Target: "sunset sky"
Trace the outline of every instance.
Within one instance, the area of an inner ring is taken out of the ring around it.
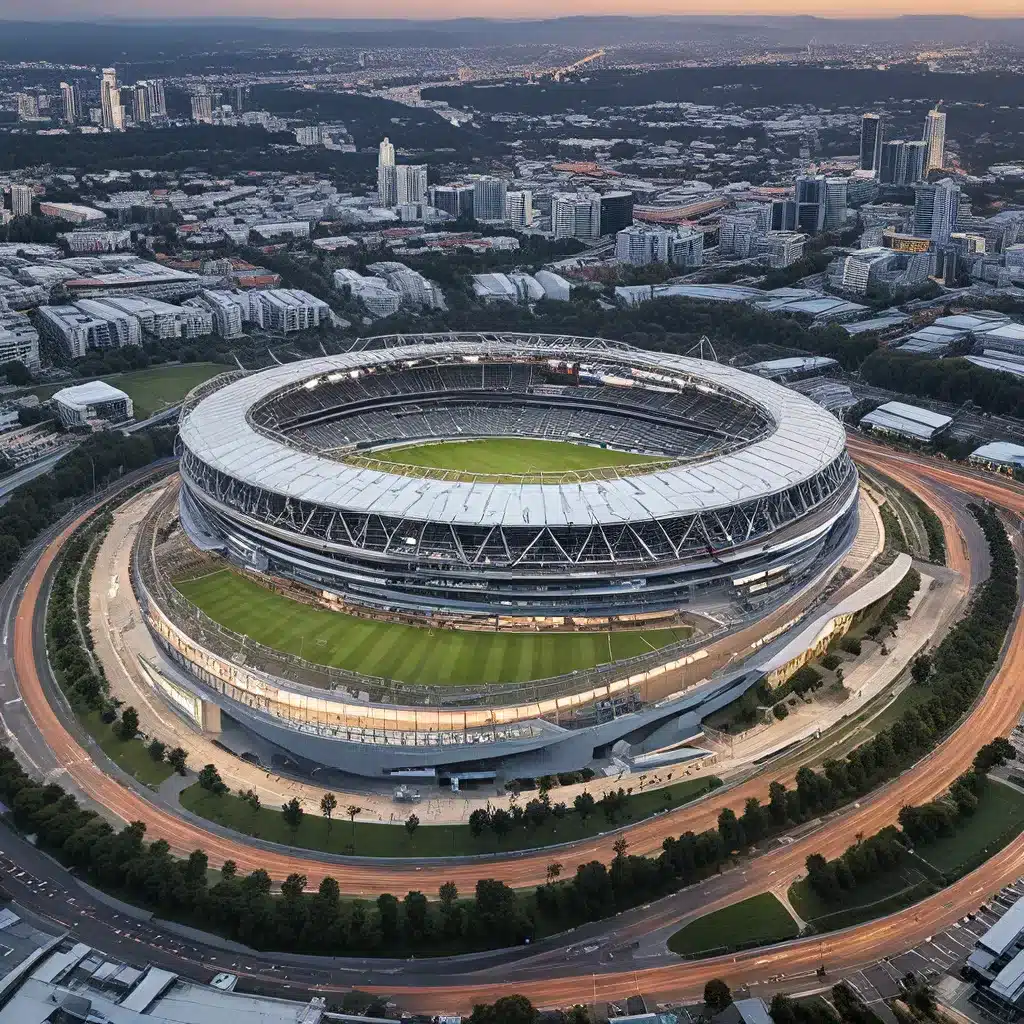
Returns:
[[[983,0],[969,5],[959,0],[883,0],[869,7],[853,0],[837,0],[826,7],[818,0],[695,0],[674,3],[670,0],[566,0],[555,6],[548,0],[492,0],[482,5],[478,0],[283,0],[165,0],[39,0],[0,0],[0,18],[35,20],[46,19],[95,20],[106,15],[132,18],[213,16],[423,18],[431,19],[466,16],[502,18],[535,18],[591,14],[643,15],[648,14],[811,14],[821,16],[826,9],[830,17],[881,17],[905,14],[969,14],[976,17],[1024,16],[1023,0]]]

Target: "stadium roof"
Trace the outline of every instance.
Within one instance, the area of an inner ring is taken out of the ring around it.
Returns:
[[[787,489],[816,475],[845,452],[845,432],[836,419],[806,397],[772,382],[720,364],[670,354],[645,352],[602,340],[540,335],[409,336],[409,346],[353,352],[273,367],[230,383],[184,410],[180,425],[181,441],[202,462],[236,480],[292,498],[330,508],[454,524],[518,526],[610,524],[671,517],[725,507]],[[402,475],[345,463],[300,449],[255,431],[246,414],[254,403],[286,387],[336,371],[438,355],[439,350],[452,355],[507,357],[528,352],[591,359],[598,351],[603,359],[702,379],[764,408],[776,426],[765,438],[723,455],[646,474],[582,482],[543,484],[447,481]]]

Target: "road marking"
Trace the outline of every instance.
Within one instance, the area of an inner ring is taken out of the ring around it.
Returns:
[[[4,701],[5,706],[21,702],[22,698],[20,696]]]

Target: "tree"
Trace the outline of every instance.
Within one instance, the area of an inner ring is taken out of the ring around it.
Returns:
[[[492,823],[491,814],[490,809],[478,808],[471,812],[469,819],[469,826],[471,834],[474,838],[480,838],[486,830],[490,828]]]
[[[619,836],[613,844],[613,850],[617,859],[624,858],[628,847],[628,842],[624,836]]]
[[[337,797],[331,792],[327,792],[321,797],[320,804],[321,813],[327,819],[327,832],[329,837],[332,827],[332,815],[337,806]]]
[[[729,987],[723,980],[715,978],[708,981],[704,989],[704,1004],[714,1013],[719,1013],[728,1007],[732,1001],[732,995]]]
[[[139,720],[137,711],[133,706],[127,706],[121,714],[121,718],[116,728],[118,736],[123,740],[128,741],[134,739],[138,732]]]
[[[382,934],[386,942],[393,943],[398,937],[399,905],[397,898],[389,893],[383,893],[378,897],[376,902],[379,914]]]
[[[742,848],[745,844],[745,837],[741,826],[733,810],[725,807],[718,816],[718,830],[726,850],[730,851]]]
[[[980,776],[986,775],[994,767],[1000,767],[1010,760],[1016,760],[1016,750],[1006,737],[998,737],[986,744],[979,749],[974,760],[974,772]]]
[[[512,995],[499,998],[493,1005],[477,1004],[468,1020],[468,1024],[536,1024],[539,1014],[528,998],[521,995]]]
[[[547,883],[550,884],[557,880],[562,871],[562,864],[558,862],[552,862],[547,865],[546,874]]]
[[[198,781],[201,787],[217,795],[221,795],[227,791],[227,787],[222,780],[217,768],[211,763],[204,766],[199,773],[198,777]]]
[[[921,654],[916,657],[913,662],[911,668],[911,674],[914,681],[919,684],[925,683],[928,679],[931,673],[932,661],[930,656],[926,654]]]
[[[166,749],[166,745],[157,739],[153,739],[147,747],[147,751],[149,755],[154,761],[159,763],[163,761]]]
[[[438,892],[440,904],[443,912],[448,913],[456,903],[458,896],[458,890],[455,883],[449,881],[441,885]]]
[[[178,746],[171,749],[166,755],[166,759],[169,765],[181,776],[187,775],[187,765],[186,761],[187,755],[186,751],[182,747]]]
[[[499,840],[509,833],[512,827],[513,821],[511,814],[502,808],[497,808],[492,812],[491,819],[492,828]]]
[[[419,827],[420,821],[417,815],[412,814],[405,820],[405,828],[411,840],[417,828]]]
[[[301,824],[304,814],[300,800],[295,796],[291,800],[282,805],[282,814],[286,823],[293,834],[297,831]]]
[[[354,850],[355,831],[354,826],[355,819],[362,810],[361,806],[351,804],[346,807],[346,812],[350,819],[352,835],[352,845]]]
[[[3,363],[0,367],[0,375],[4,376],[8,384],[14,386],[24,386],[32,382],[32,374],[21,360],[12,360]]]
[[[573,807],[579,815],[584,825],[587,819],[594,811],[596,804],[594,797],[587,791],[583,791],[574,798]]]

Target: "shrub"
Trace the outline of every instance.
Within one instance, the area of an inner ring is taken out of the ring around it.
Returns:
[[[773,715],[780,721],[788,717],[789,712],[784,702],[780,702],[773,707]]]
[[[835,670],[841,663],[841,659],[837,653],[830,652],[821,659],[822,666],[828,670]]]

